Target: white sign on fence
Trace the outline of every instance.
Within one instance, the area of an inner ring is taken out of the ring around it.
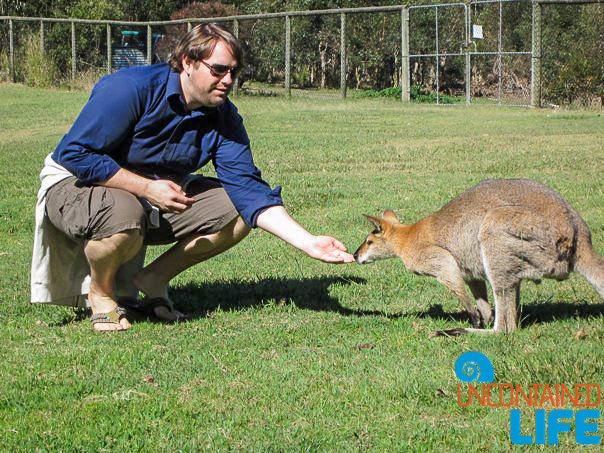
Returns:
[[[473,24],[472,29],[472,38],[475,39],[483,39],[483,29],[482,25],[477,25]]]

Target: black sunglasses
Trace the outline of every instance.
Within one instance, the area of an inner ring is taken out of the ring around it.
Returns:
[[[224,77],[228,73],[230,73],[232,78],[236,78],[240,68],[238,67],[232,67],[228,65],[224,65],[220,64],[211,65],[202,60],[200,60],[210,71],[213,76],[220,78]]]

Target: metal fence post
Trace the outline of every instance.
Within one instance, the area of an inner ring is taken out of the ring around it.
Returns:
[[[340,49],[341,53],[340,58],[340,80],[341,96],[343,99],[346,98],[347,90],[347,54],[346,49],[347,45],[346,36],[346,13],[341,13],[341,37]]]
[[[409,36],[409,6],[404,6],[401,10],[401,100],[404,102],[410,102],[410,75]]]
[[[238,19],[234,19],[233,22],[233,35],[237,38],[239,38],[239,21]]]
[[[286,15],[285,18],[285,89],[286,95],[289,99],[291,96],[291,19],[289,15]]]
[[[151,25],[147,25],[147,64],[152,64],[153,43],[152,42],[152,29]]]
[[[236,38],[239,38],[239,22],[236,18],[233,21],[233,33]],[[233,96],[236,97],[238,96],[238,76],[234,81],[233,92]],[[239,65],[242,62],[238,62]]]
[[[110,74],[112,69],[112,52],[111,25],[107,23],[106,28],[106,33],[107,55],[107,73]]]
[[[471,26],[470,21],[470,12],[467,5],[464,6],[465,20],[465,47],[464,51],[465,55],[465,86],[466,104],[468,107],[471,103],[471,47],[470,30]]]
[[[40,24],[40,50],[41,54],[44,54],[45,50],[44,40],[44,23],[41,19]]]
[[[436,104],[439,105],[440,103],[440,47],[438,10],[439,12],[438,5],[435,8],[435,36],[436,56],[435,60],[436,72]]]
[[[499,19],[498,42],[497,58],[498,72],[498,84],[497,82],[498,90],[498,105],[502,105],[502,98],[501,100],[502,93],[503,71],[503,59],[502,55],[503,49],[503,4],[500,0],[499,5]]]
[[[531,52],[532,56],[531,61],[531,106],[537,108],[541,107],[541,57],[542,53],[541,42],[541,12],[542,14],[541,4],[537,1],[533,1],[532,6],[532,47]]]
[[[71,67],[72,71],[72,82],[75,82],[76,74],[76,41],[75,22],[71,21],[71,33],[72,55],[72,63]]]
[[[10,75],[10,79],[14,84],[16,81],[15,67],[14,56],[14,34],[13,23],[12,19],[9,19],[9,57]]]

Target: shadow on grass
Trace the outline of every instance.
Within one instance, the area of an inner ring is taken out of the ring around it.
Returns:
[[[225,311],[238,310],[275,304],[281,305],[292,304],[299,308],[321,311],[335,312],[345,316],[381,316],[395,319],[403,315],[394,315],[375,310],[358,310],[347,308],[341,305],[338,299],[329,295],[329,286],[335,285],[365,284],[367,280],[353,276],[349,277],[327,277],[302,279],[268,278],[255,282],[245,282],[234,280],[201,284],[193,283],[174,288],[169,288],[169,297],[174,303],[176,309],[184,313],[188,320],[210,316],[217,309]],[[89,318],[91,314],[89,310],[77,310],[52,326],[61,326]],[[135,310],[129,310],[128,319],[132,322],[150,321],[155,322],[163,322],[153,317]]]
[[[554,322],[558,320],[576,318],[583,319],[604,316],[604,303],[594,304],[579,301],[576,303],[566,302],[551,303],[545,300],[529,304],[523,304],[520,311],[520,327],[535,324]],[[470,322],[470,316],[460,307],[458,311],[452,312],[445,312],[441,304],[433,304],[425,311],[408,313],[402,316],[410,316],[420,318],[429,318],[448,321],[463,322]]]
[[[175,304],[176,308],[187,314],[188,319],[204,317],[219,309],[224,311],[239,310],[251,307],[259,307],[271,304],[293,304],[297,307],[310,310],[335,312],[345,316],[390,316],[381,311],[369,310],[358,310],[347,308],[341,305],[338,299],[329,295],[329,286],[334,285],[366,284],[365,279],[354,277],[323,277],[303,279],[268,278],[255,282],[243,282],[235,280],[202,284],[191,283],[181,287],[170,289],[170,296]]]
[[[349,277],[329,277],[302,279],[269,278],[254,282],[244,282],[235,280],[202,284],[193,283],[175,288],[170,288],[169,293],[177,309],[183,312],[188,319],[205,318],[218,309],[225,311],[238,310],[253,307],[260,307],[272,304],[294,304],[297,308],[333,312],[346,316],[380,316],[391,319],[410,317],[422,319],[428,318],[447,321],[453,323],[470,322],[470,317],[460,306],[458,310],[446,312],[441,304],[433,304],[427,310],[396,313],[386,313],[376,310],[357,310],[343,307],[338,299],[329,295],[329,286],[334,285],[366,284],[366,279],[351,276]],[[530,304],[523,304],[520,313],[520,326],[553,322],[557,320],[576,318],[583,319],[604,316],[604,303],[594,304],[580,301],[551,303],[547,300],[538,300]],[[86,319],[90,316],[90,311],[78,310],[52,326],[60,326]],[[143,314],[130,312],[129,319],[133,322],[148,321],[157,322],[161,321]]]
[[[604,303],[599,303],[595,304],[582,301],[577,301],[576,303],[562,302],[552,303],[544,300],[528,305],[523,305],[520,316],[522,325],[526,325],[551,322],[562,319],[578,318],[584,319],[604,316]]]

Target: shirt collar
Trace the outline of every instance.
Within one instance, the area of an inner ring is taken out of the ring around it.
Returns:
[[[179,73],[170,68],[167,84],[166,91],[167,100],[172,110],[176,113],[180,115],[185,115],[189,112],[185,105],[182,97],[180,83],[180,77]]]
[[[179,115],[185,116],[186,115],[191,115],[196,116],[212,114],[216,113],[217,109],[213,108],[209,109],[204,109],[204,108],[192,111],[187,108],[182,95],[180,79],[180,74],[171,68],[169,75],[166,91],[168,102],[172,110]]]

